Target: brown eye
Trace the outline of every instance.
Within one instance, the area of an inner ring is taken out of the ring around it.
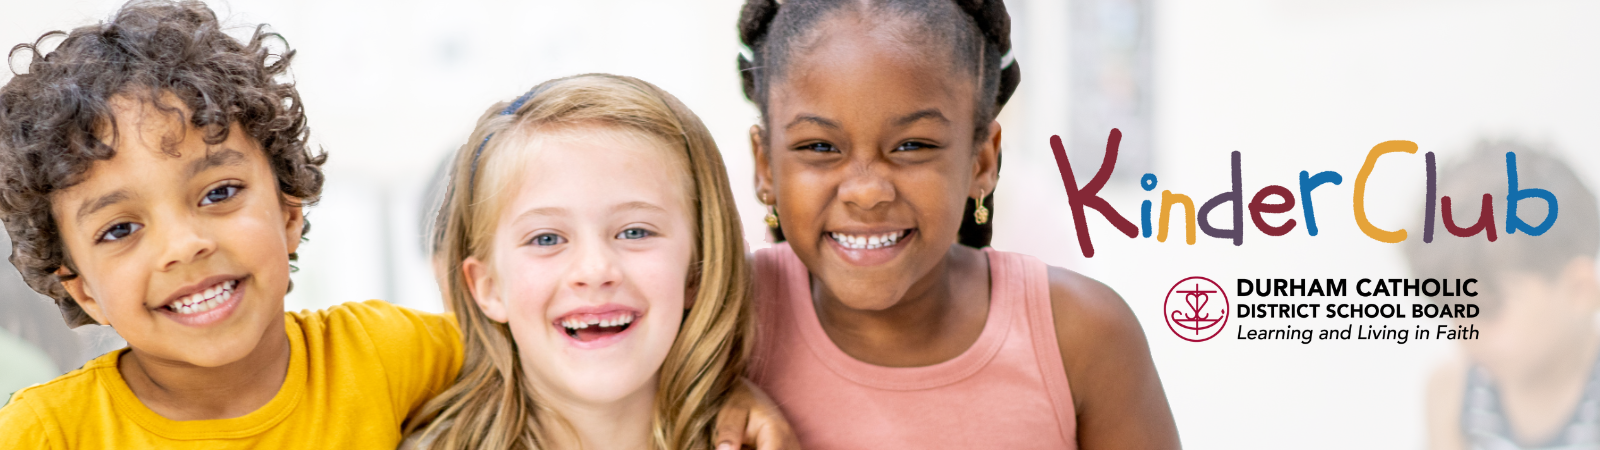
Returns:
[[[236,196],[241,187],[229,185],[219,187],[207,192],[200,202],[201,206],[221,202]]]
[[[896,147],[893,151],[898,152],[907,151],[911,151],[936,148],[937,147],[923,142],[909,141],[903,143]]]
[[[140,224],[128,222],[114,224],[101,233],[97,240],[100,242],[107,242],[116,241],[126,237],[142,227]]]
[[[818,142],[818,143],[807,144],[797,148],[799,150],[804,150],[821,153],[837,153],[839,152],[837,148],[831,144]]]

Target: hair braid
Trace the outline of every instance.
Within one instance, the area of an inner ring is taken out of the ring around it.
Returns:
[[[742,54],[738,56],[737,61],[743,92],[746,98],[756,103],[765,112],[765,96],[757,92],[758,87],[757,78],[758,63],[762,58],[761,46],[781,6],[776,0],[748,0],[741,10],[739,23],[740,42],[752,51],[748,58]]]
[[[986,41],[995,45],[1002,56],[1012,52],[1010,17],[1002,0],[956,0],[957,5],[965,12],[974,19],[981,33]],[[1014,58],[1009,62],[1002,60],[999,75],[999,84],[996,99],[995,114],[1004,107],[1020,83],[1020,67]]]

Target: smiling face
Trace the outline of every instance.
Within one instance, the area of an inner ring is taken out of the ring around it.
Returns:
[[[988,138],[978,143],[974,137],[975,79],[952,67],[948,57],[902,42],[890,25],[872,25],[847,12],[818,25],[816,36],[822,36],[791,60],[785,78],[775,81],[768,100],[766,137],[753,128],[758,190],[776,201],[781,227],[794,252],[837,300],[854,309],[883,310],[934,281],[934,271],[955,244],[966,200],[993,190],[999,135],[998,125],[990,124]]]
[[[113,141],[108,130],[101,138],[117,151],[112,159],[95,162],[82,182],[52,194],[53,216],[79,276],[63,283],[76,302],[99,323],[112,326],[139,357],[201,367],[216,367],[243,360],[271,337],[283,338],[283,299],[289,284],[288,256],[299,244],[302,216],[298,206],[286,206],[264,152],[237,124],[223,143],[206,145],[202,130],[188,125],[184,118],[157,110],[154,105],[116,96],[110,103],[119,134]],[[188,111],[175,101],[167,101],[187,116]]]
[[[672,156],[673,149],[658,140],[599,126],[569,126],[556,130],[543,130],[525,143],[514,143],[498,153],[525,152],[518,165],[502,169],[517,173],[494,225],[488,263],[469,257],[462,266],[478,304],[488,318],[508,324],[532,388],[543,398],[566,404],[605,404],[631,400],[649,402],[653,397],[658,372],[675,339],[684,316],[695,236],[689,201],[686,162]]]

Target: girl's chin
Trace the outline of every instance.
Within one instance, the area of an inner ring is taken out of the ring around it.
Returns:
[[[612,404],[642,395],[646,398],[653,398],[656,377],[665,358],[665,352],[661,352],[659,359],[647,354],[631,352],[604,352],[610,355],[598,355],[593,351],[566,348],[554,351],[554,355],[536,359],[526,358],[521,361],[523,367],[528,369],[533,382],[544,385],[534,388],[539,392],[545,392],[569,403],[596,405]],[[654,360],[653,364],[646,363],[645,360]],[[617,350],[613,347],[605,350]]]
[[[855,295],[847,297],[837,298],[838,303],[853,310],[868,311],[882,311],[896,306],[902,296],[885,293],[884,295],[870,296]]]
[[[905,289],[888,289],[893,283],[876,280],[860,279],[853,277],[848,272],[841,277],[823,277],[823,284],[830,287],[837,302],[853,310],[876,311],[892,308],[901,300],[904,295]],[[848,295],[838,295],[842,293],[848,293]]]
[[[607,373],[585,373],[581,371],[575,371],[564,374],[567,393],[571,400],[584,404],[599,405],[615,404],[634,398],[643,398],[653,402],[655,373],[640,378],[637,373],[632,376],[619,376],[625,374]]]

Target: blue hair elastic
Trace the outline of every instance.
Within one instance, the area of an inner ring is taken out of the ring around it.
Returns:
[[[494,132],[487,135],[476,149],[473,156],[469,176],[469,195],[470,197],[475,189],[476,172],[481,154],[487,144],[494,135]],[[516,99],[507,107],[498,114],[502,116],[515,114],[526,102],[544,90],[542,85],[529,91]]]

